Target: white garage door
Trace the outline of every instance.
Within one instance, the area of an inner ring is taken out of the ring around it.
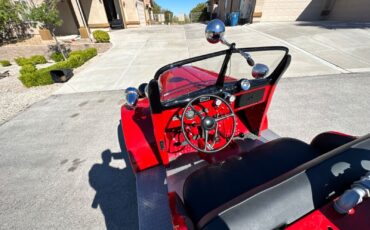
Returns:
[[[137,5],[136,3],[137,7],[138,15],[140,23],[141,26],[145,26],[146,24],[145,18],[144,3],[140,1],[137,1]]]

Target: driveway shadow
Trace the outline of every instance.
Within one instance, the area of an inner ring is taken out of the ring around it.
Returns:
[[[120,144],[121,152],[113,153],[108,149],[101,153],[102,163],[93,164],[89,172],[89,180],[90,186],[97,192],[92,203],[92,208],[96,209],[99,207],[105,218],[106,227],[108,230],[125,229],[138,229],[137,205],[136,192],[136,184],[135,180],[124,144],[123,137],[121,131],[121,126],[119,125],[117,129],[118,137]],[[112,160],[124,160],[127,166],[123,169],[111,166]]]

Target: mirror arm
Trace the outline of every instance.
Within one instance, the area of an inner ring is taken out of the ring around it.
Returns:
[[[255,65],[254,61],[249,53],[241,51],[240,49],[236,48],[235,47],[235,43],[232,43],[234,44],[234,48],[232,49],[234,49],[240,53],[246,60],[247,62],[250,66],[254,66]],[[220,40],[222,44],[223,44],[229,47],[230,49],[232,44],[231,45],[223,36]]]

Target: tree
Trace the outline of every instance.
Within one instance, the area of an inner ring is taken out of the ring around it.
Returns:
[[[173,19],[173,12],[172,12],[168,10],[164,10],[165,23],[171,23]]]
[[[22,22],[20,16],[24,14],[24,9],[25,9],[23,5],[18,3],[13,3],[12,1],[8,0],[0,0],[0,43],[1,43],[5,40],[13,39],[14,34],[17,38],[18,34],[18,28]]]
[[[207,4],[206,2],[204,3],[200,3],[195,6],[190,12],[190,16],[192,21],[201,22],[199,21],[204,21],[208,20],[209,17],[207,11]]]
[[[39,25],[41,29],[48,29],[51,33],[52,36],[56,43],[57,49],[58,52],[62,53],[63,56],[66,61],[66,56],[64,52],[61,48],[59,43],[54,33],[57,26],[61,26],[63,22],[60,18],[59,13],[57,9],[57,1],[55,0],[46,0],[38,6],[31,9],[29,16],[31,20],[41,23]]]
[[[50,30],[53,35],[55,30],[56,26],[61,26],[63,22],[60,18],[59,13],[56,6],[57,3],[56,0],[46,0],[38,6],[31,9],[29,16],[30,19],[40,23],[41,28]]]
[[[162,13],[162,8],[154,1],[152,1],[152,6],[153,12],[154,14],[158,14]]]

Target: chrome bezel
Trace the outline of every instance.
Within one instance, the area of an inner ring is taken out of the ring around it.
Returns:
[[[240,81],[240,88],[245,91],[250,89],[251,85],[249,80],[248,79],[244,79]]]
[[[139,97],[139,93],[138,89],[137,89],[133,87],[130,87],[126,89],[125,92],[126,105],[130,106],[131,107],[135,107],[138,101]]]

